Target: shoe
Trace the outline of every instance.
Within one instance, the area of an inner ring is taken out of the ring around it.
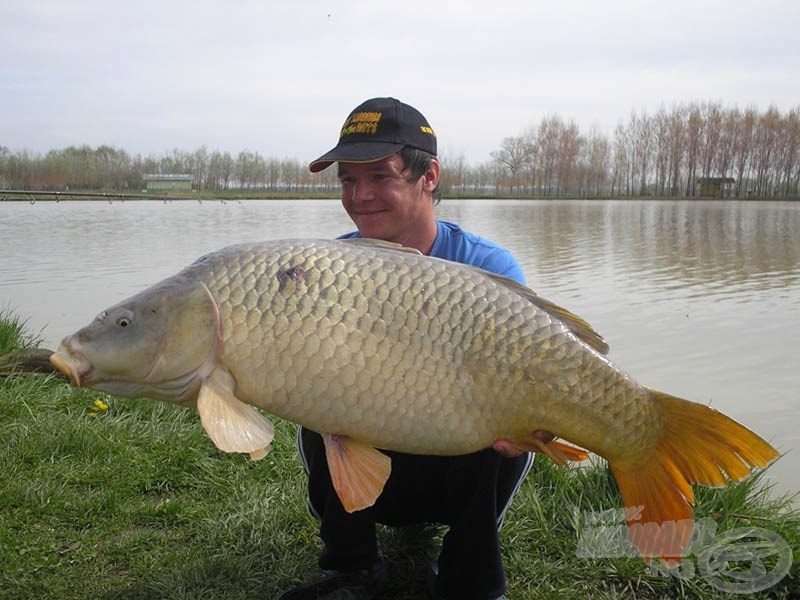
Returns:
[[[373,600],[381,592],[388,582],[388,562],[380,558],[371,569],[350,572],[332,571],[324,571],[324,576],[316,580],[298,586],[282,595],[279,600]]]
[[[435,589],[435,585],[439,570],[438,567],[438,562],[434,561],[429,564],[427,579],[427,592],[429,600],[449,600],[444,598],[437,593]],[[507,600],[504,594],[491,600]]]

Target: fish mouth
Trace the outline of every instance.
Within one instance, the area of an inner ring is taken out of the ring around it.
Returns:
[[[60,372],[69,378],[72,385],[76,387],[81,387],[81,384],[86,382],[88,376],[92,368],[85,361],[75,357],[73,354],[61,347],[51,355],[49,359],[51,364]]]

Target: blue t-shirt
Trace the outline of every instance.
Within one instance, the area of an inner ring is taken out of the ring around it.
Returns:
[[[506,277],[524,285],[525,277],[517,260],[509,251],[482,237],[464,230],[456,224],[445,221],[437,220],[437,235],[430,253],[431,256],[475,266]],[[340,236],[341,239],[360,237],[360,233],[356,231]]]

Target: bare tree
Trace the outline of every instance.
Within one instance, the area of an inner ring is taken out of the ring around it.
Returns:
[[[565,124],[559,117],[559,143],[556,161],[557,186],[556,193],[561,194],[567,194],[572,190],[576,190],[578,186],[577,182],[578,160],[584,141],[580,134],[578,126],[574,121]]]
[[[614,164],[612,182],[612,195],[631,195],[633,182],[632,176],[633,172],[633,146],[629,129],[625,127],[621,123],[615,128],[613,150],[614,154],[613,163]]]
[[[756,126],[758,117],[755,107],[749,107],[736,121],[735,132],[733,142],[733,165],[735,176],[735,186],[736,196],[740,197],[750,192],[745,179],[749,172],[755,137]]]
[[[721,106],[717,103],[703,103],[700,108],[702,114],[701,119],[703,125],[700,131],[700,159],[701,173],[703,177],[711,177],[717,175],[712,171],[714,160],[718,153],[722,130],[723,116]]]
[[[647,115],[646,111],[641,111],[639,115],[632,113],[629,128],[629,136],[633,154],[631,162],[632,167],[631,176],[631,182],[638,190],[639,195],[646,196],[651,167],[654,144],[653,123],[652,119]]]
[[[581,152],[578,161],[578,168],[580,173],[579,194],[587,196],[598,196],[605,193],[609,177],[610,145],[606,137],[596,130],[592,130],[587,138],[581,146]]]
[[[752,160],[755,180],[754,185],[754,191],[757,196],[769,196],[774,193],[773,186],[776,171],[774,163],[779,147],[779,138],[782,122],[780,113],[774,106],[770,106],[766,113],[760,116],[757,122]]]
[[[699,105],[695,104],[688,107],[688,116],[685,129],[686,135],[685,139],[686,149],[685,176],[686,174],[685,196],[694,196],[696,193],[696,189],[698,166],[704,134],[704,125],[702,109]]]
[[[793,177],[798,161],[798,154],[800,150],[800,111],[796,108],[782,118],[781,132],[779,139],[778,153],[775,162],[776,188],[773,193],[779,196],[789,196],[797,193],[797,189],[793,184]]]
[[[520,136],[518,137],[507,137],[502,140],[499,150],[491,153],[492,158],[501,168],[503,172],[507,174],[507,178],[505,182],[509,189],[509,193],[513,193],[516,186],[520,184],[519,176],[525,165],[529,156],[529,147],[524,138]]]

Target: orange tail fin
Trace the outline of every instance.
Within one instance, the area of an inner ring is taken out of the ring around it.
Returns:
[[[654,400],[661,406],[664,416],[664,432],[657,445],[645,462],[633,468],[617,464],[610,464],[618,485],[627,514],[636,515],[629,523],[629,537],[645,559],[659,557],[670,565],[679,561],[692,536],[694,496],[691,483],[719,487],[745,479],[754,467],[764,468],[779,456],[778,452],[759,436],[727,416],[707,406],[688,401],[655,391],[651,391]]]

